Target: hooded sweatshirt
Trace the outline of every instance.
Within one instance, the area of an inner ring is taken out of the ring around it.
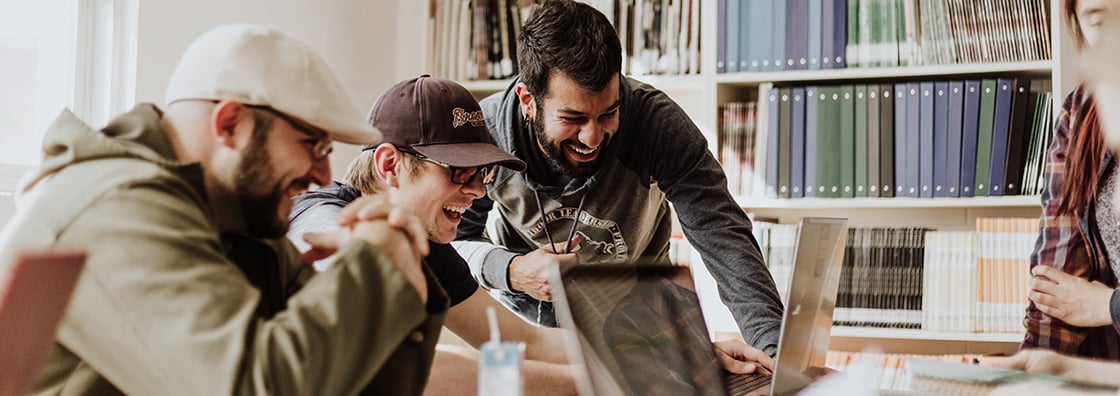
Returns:
[[[562,243],[574,234],[582,239],[577,253],[581,264],[636,262],[646,264],[666,263],[671,230],[671,202],[685,235],[715,279],[721,299],[729,308],[747,342],[771,355],[775,355],[783,307],[753,235],[750,220],[728,192],[726,177],[703,136],[684,111],[664,93],[632,79],[621,79],[619,86],[621,103],[619,129],[600,154],[597,173],[582,180],[565,177],[554,162],[542,153],[531,125],[523,116],[514,89],[519,82],[515,79],[505,91],[493,95],[480,102],[494,143],[529,164],[525,173],[500,167],[495,181],[464,215],[454,245],[466,259],[481,285],[498,291],[498,298],[531,322],[556,326],[551,305],[512,289],[508,279],[510,259],[553,242]],[[487,222],[492,213],[498,218]]]
[[[240,235],[218,235],[203,181],[204,171],[200,163],[179,163],[162,122],[162,113],[152,104],[142,104],[114,120],[102,131],[94,130],[65,110],[44,135],[44,163],[18,190],[17,213],[0,234],[0,266],[6,266],[17,250],[63,247],[88,249],[88,260],[37,382],[36,392],[54,394],[112,394],[207,395],[234,394],[353,394],[363,391],[391,394],[418,394],[423,389],[448,300],[427,270],[429,297],[426,305],[383,252],[357,239],[343,246],[333,267],[316,275],[299,260],[298,252],[286,239],[262,240]]]

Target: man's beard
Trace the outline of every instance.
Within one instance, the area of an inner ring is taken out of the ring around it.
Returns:
[[[536,116],[530,122],[534,129],[535,136],[546,157],[566,176],[577,179],[590,177],[597,172],[602,156],[602,150],[606,148],[611,136],[609,134],[604,135],[604,139],[599,146],[599,156],[594,160],[588,163],[574,163],[564,155],[563,148],[564,142],[555,142],[548,139],[543,122],[543,101],[538,101]]]
[[[268,135],[267,131],[254,131],[254,134],[242,160],[238,167],[238,174],[236,182],[236,192],[242,212],[242,219],[248,236],[260,238],[278,238],[284,236],[290,226],[287,219],[278,216],[281,199],[286,199],[283,188],[278,184],[265,193],[254,192],[271,182],[268,177],[273,173],[270,157],[265,146]]]

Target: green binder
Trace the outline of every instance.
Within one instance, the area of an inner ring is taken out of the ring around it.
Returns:
[[[988,196],[991,161],[991,151],[993,132],[996,89],[996,79],[984,79],[981,81],[979,122],[977,138],[976,169],[974,189],[974,196]]]

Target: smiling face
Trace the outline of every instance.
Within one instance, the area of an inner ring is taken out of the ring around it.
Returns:
[[[312,152],[315,141],[288,121],[254,108],[253,115],[255,123],[250,142],[242,151],[242,158],[237,167],[235,193],[241,209],[244,231],[251,236],[265,238],[276,238],[284,236],[289,226],[288,215],[293,205],[291,197],[306,192],[311,184],[326,185],[330,180],[329,162],[326,157],[316,159]],[[284,159],[279,161],[273,161],[274,157]]]
[[[550,79],[547,98],[534,97],[523,84],[518,90],[524,114],[530,114],[538,144],[544,155],[554,162],[567,176],[579,178],[590,176],[598,169],[600,156],[618,129],[620,117],[619,80],[617,73],[601,91],[590,93],[581,88],[577,83],[562,73],[554,73]]]
[[[385,181],[391,202],[417,216],[428,235],[429,240],[438,243],[449,243],[455,238],[462,213],[468,209],[475,199],[485,196],[486,191],[481,177],[477,177],[468,184],[456,184],[451,181],[451,173],[449,169],[435,163],[414,158],[406,159],[409,154],[401,152],[390,145],[386,144],[379,147],[374,155],[379,177]],[[391,169],[393,174],[386,173]]]

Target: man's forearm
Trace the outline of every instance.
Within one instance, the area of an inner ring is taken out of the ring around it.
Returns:
[[[488,289],[499,290],[511,290],[508,275],[510,260],[519,255],[496,245],[482,241],[469,241],[463,240],[450,243],[466,261],[473,275],[480,285]]]

